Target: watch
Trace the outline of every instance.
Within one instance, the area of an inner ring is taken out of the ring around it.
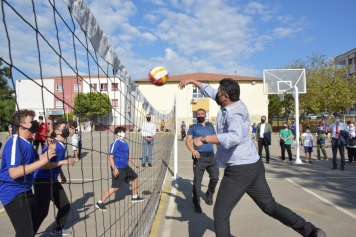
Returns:
[[[206,137],[207,136],[203,136],[201,137],[201,141],[203,144],[207,144]]]

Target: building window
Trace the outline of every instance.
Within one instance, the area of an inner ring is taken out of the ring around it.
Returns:
[[[192,93],[193,98],[204,98],[204,97],[203,93],[202,95],[199,89],[197,87],[193,86],[193,95]]]
[[[355,63],[355,58],[351,58],[350,60],[349,58],[349,65],[354,65]]]
[[[63,92],[63,89],[62,84],[57,84],[56,87],[56,92]]]
[[[112,124],[118,124],[118,117],[117,116],[113,116],[112,119]]]
[[[80,92],[81,90],[81,85],[79,84],[74,84],[74,92]]]
[[[102,83],[104,84],[100,84],[100,87],[101,91],[107,91],[107,83]]]
[[[107,116],[103,116],[105,117],[100,117],[100,123],[104,125],[107,125],[108,121],[108,120]]]
[[[112,99],[112,107],[116,108],[117,106],[118,108],[118,99]]]
[[[92,91],[96,91],[97,89],[97,85],[98,84],[94,83],[90,85],[90,90]]]
[[[59,100],[57,100],[56,103],[56,108],[63,108],[63,101]]]
[[[118,83],[112,83],[111,86],[111,91],[118,91]]]

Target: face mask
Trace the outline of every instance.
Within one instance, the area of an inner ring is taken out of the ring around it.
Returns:
[[[32,133],[36,133],[39,127],[39,125],[38,121],[34,120],[35,121],[31,121],[31,126],[28,130]]]
[[[215,100],[217,104],[217,105],[221,106],[222,104],[223,103],[219,101],[219,97],[217,92],[215,99]]]
[[[340,119],[338,118],[336,119],[335,120],[336,123],[340,123]]]
[[[203,123],[205,121],[205,117],[197,117],[197,121],[200,123]]]
[[[306,130],[306,133],[310,133],[310,130]]]
[[[146,117],[146,120],[149,122],[151,119],[151,117]]]
[[[123,140],[125,137],[125,133],[123,132],[117,134],[118,139]]]
[[[263,119],[261,119],[261,123],[265,123],[265,120]]]
[[[69,135],[70,134],[69,129],[65,128],[63,129],[62,130],[62,134],[61,135],[63,138],[67,138]]]

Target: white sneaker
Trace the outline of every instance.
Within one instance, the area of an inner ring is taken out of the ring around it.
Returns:
[[[51,235],[57,236],[66,235],[72,235],[72,232],[70,230],[66,229],[61,229],[63,230],[55,231],[57,230],[52,230],[51,233]]]

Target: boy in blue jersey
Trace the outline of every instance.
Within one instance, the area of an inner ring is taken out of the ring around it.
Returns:
[[[71,231],[63,228],[70,211],[70,203],[66,194],[61,184],[58,180],[58,175],[61,176],[62,183],[66,183],[66,178],[62,170],[62,165],[74,165],[75,161],[74,159],[65,159],[66,149],[64,142],[69,135],[69,131],[64,120],[53,123],[53,132],[51,137],[55,138],[56,144],[56,156],[52,157],[50,161],[39,169],[35,171],[34,178],[34,188],[37,219],[37,224],[36,233],[48,213],[51,200],[58,209],[55,224],[55,228],[51,231],[51,235],[69,235],[73,233]],[[48,147],[44,147],[42,154],[47,151]]]
[[[122,127],[117,127],[114,131],[117,138],[110,146],[109,157],[108,156],[109,161],[112,171],[112,186],[103,194],[101,199],[96,204],[97,208],[102,211],[106,211],[107,209],[104,204],[105,201],[120,188],[124,185],[124,182],[128,183],[132,180],[132,203],[144,201],[144,198],[139,197],[137,194],[138,180],[138,176],[132,168],[128,164],[129,160],[137,169],[139,166],[133,159],[129,153],[129,148],[128,143],[124,141],[126,128]]]
[[[18,126],[17,134],[9,138],[4,147],[0,172],[0,199],[8,215],[16,233],[15,236],[35,236],[36,220],[34,197],[32,192],[33,176],[34,171],[47,163],[49,159],[55,156],[56,144],[51,142],[49,145],[48,151],[40,156],[38,154],[27,140],[30,134],[36,132],[39,125],[37,121],[33,121],[36,113],[32,110],[27,110],[25,109],[14,112],[11,118],[13,126]]]

